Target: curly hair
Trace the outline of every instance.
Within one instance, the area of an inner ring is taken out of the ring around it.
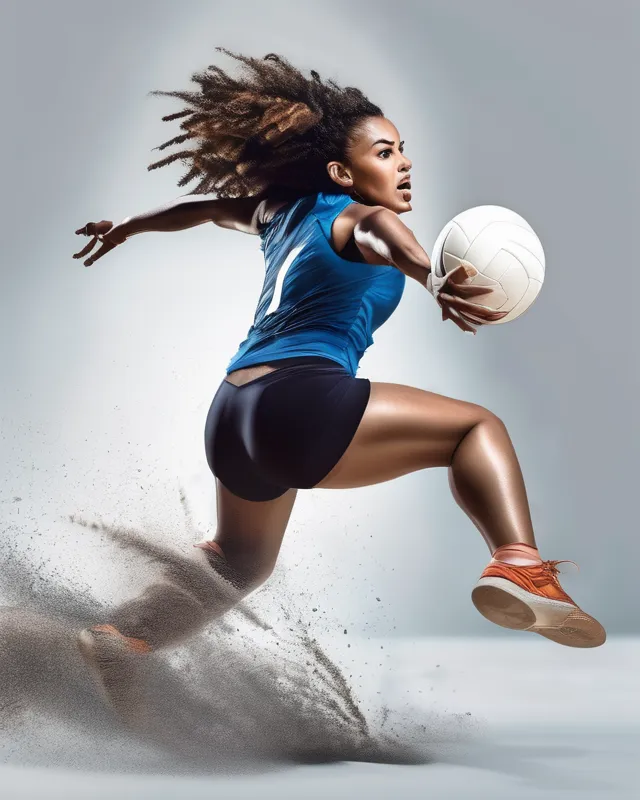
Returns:
[[[147,166],[150,171],[180,159],[189,168],[177,185],[181,187],[197,178],[199,183],[189,194],[215,193],[220,197],[247,197],[269,192],[274,195],[299,196],[320,191],[339,193],[342,189],[327,175],[326,164],[332,160],[344,160],[350,136],[359,123],[367,117],[383,115],[381,109],[369,101],[359,89],[352,87],[341,88],[333,80],[323,81],[314,69],[309,79],[280,55],[271,53],[260,59],[244,56],[219,47],[215,48],[241,62],[243,66],[241,78],[233,78],[215,64],[193,75],[191,79],[201,87],[198,91],[154,91],[150,94],[176,97],[188,103],[187,109],[162,117],[164,122],[184,118],[180,126],[184,132],[154,149],[160,150],[192,140],[197,140],[194,149],[183,149]]]

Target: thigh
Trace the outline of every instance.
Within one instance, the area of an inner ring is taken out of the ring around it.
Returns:
[[[493,415],[481,406],[403,385],[372,382],[370,398],[361,422],[347,450],[332,470],[313,488],[354,488],[383,482],[425,468],[449,465],[457,446],[466,433],[479,422]]]
[[[244,569],[268,575],[276,562],[280,548],[291,514],[297,493],[296,489],[290,489],[276,499],[258,502],[246,500],[235,495],[217,479],[216,484],[217,512],[217,531],[215,540],[222,549],[230,564],[237,569]]]

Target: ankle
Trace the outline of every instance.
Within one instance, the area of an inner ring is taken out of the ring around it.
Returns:
[[[542,560],[536,547],[518,542],[498,547],[492,554],[492,560],[504,563],[521,566],[528,566],[540,564]]]

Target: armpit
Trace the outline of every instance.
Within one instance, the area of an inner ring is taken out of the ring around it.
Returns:
[[[287,205],[287,202],[278,200],[278,201],[267,198],[265,198],[257,205],[252,218],[252,226],[258,229],[269,223],[273,218],[278,210]]]

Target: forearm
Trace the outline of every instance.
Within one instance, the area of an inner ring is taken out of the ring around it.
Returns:
[[[369,247],[390,263],[408,276],[416,280],[422,285],[426,287],[427,279],[431,269],[431,263],[428,255],[419,243],[413,233],[399,218],[396,214],[386,209],[379,209],[359,222],[354,233],[357,242]]]
[[[215,206],[219,201],[209,198],[205,200],[194,199],[191,195],[178,198],[152,210],[133,216],[126,217],[119,226],[123,234],[128,238],[138,233],[154,231],[167,232],[186,229],[212,220],[215,213]]]

